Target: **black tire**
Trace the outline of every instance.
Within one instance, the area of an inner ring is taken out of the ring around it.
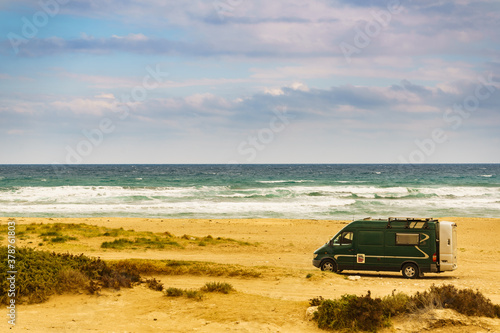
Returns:
[[[412,263],[406,263],[402,268],[402,273],[403,277],[410,279],[414,279],[420,276],[420,274],[419,269],[417,265]]]
[[[326,271],[337,272],[337,265],[334,261],[330,259],[326,259],[321,263],[321,267],[320,267],[322,271]]]

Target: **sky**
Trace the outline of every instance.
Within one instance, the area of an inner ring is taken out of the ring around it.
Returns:
[[[500,1],[322,0],[170,0],[1,0],[0,8],[0,164],[195,163],[500,163]]]

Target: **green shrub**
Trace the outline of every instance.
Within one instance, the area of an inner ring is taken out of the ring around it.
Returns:
[[[134,241],[124,238],[115,239],[115,240],[111,242],[104,242],[101,244],[101,248],[112,248],[116,249],[135,248],[139,247],[142,248],[153,248],[162,249],[168,246],[182,247],[178,242],[173,241],[169,238],[162,238],[156,237],[152,238],[140,237],[136,237]]]
[[[162,291],[164,287],[162,283],[154,278],[150,279],[146,279],[146,281],[145,281],[148,288],[157,291]]]
[[[199,290],[191,289],[189,290],[185,290],[185,294],[187,298],[194,299],[198,301],[201,301],[203,298],[203,294]]]
[[[321,296],[314,298],[310,300],[310,306],[319,306],[324,300],[325,299]]]
[[[107,248],[122,249],[126,247],[131,244],[134,244],[134,242],[124,238],[119,238],[121,239],[115,239],[114,241],[110,242],[104,242],[101,244],[101,248]]]
[[[58,231],[47,231],[49,232],[44,232],[39,235],[41,236],[63,236],[61,235],[63,234]]]
[[[220,293],[227,294],[233,291],[234,291],[234,289],[232,285],[228,283],[222,282],[209,282],[211,283],[206,283],[204,287],[201,288],[201,291],[206,292],[216,292]]]
[[[429,290],[421,293],[419,292],[411,298],[411,304],[415,309],[430,308],[450,308],[460,313],[470,316],[500,317],[499,312],[500,305],[495,305],[480,292],[469,289],[458,289],[452,285],[446,285],[438,286],[432,285]]]
[[[77,240],[77,238],[68,236],[58,236],[51,239],[49,240],[53,243],[63,243],[69,240]]]
[[[140,277],[136,272],[125,269],[114,269],[110,267],[102,260],[88,257],[82,254],[76,255],[36,250],[29,248],[18,247],[16,251],[16,269],[18,273],[16,277],[16,298],[19,303],[38,303],[46,301],[51,295],[59,293],[80,291],[84,289],[94,292],[102,287],[109,288],[131,287],[133,283],[138,282]],[[7,270],[0,270],[0,302],[6,305],[9,300],[8,292]],[[7,268],[7,247],[0,247],[0,264]]]
[[[199,290],[195,289],[183,289],[171,287],[165,290],[165,295],[169,297],[179,297],[184,296],[188,298],[193,299],[200,301],[203,299],[203,293],[208,292],[218,292],[222,293],[227,294],[232,291],[234,291],[234,289],[231,285],[227,283],[222,283],[215,282],[211,283],[206,283],[204,287],[200,288]]]
[[[356,331],[360,330],[369,331],[375,331],[380,328],[389,326],[390,324],[387,317],[383,312],[381,304],[382,300],[379,298],[372,299],[369,292],[367,295],[359,297],[355,295],[343,295],[340,300],[325,300],[321,302],[314,317],[318,322],[318,327],[324,329]]]
[[[396,316],[400,314],[406,313],[410,311],[410,297],[402,292],[396,293],[393,291],[392,295],[383,297],[381,302],[383,312],[385,316],[391,317]]]
[[[418,292],[413,296],[409,296],[403,293],[393,293],[389,296],[372,299],[369,292],[364,296],[359,297],[355,295],[344,295],[338,300],[326,300],[321,297],[310,299],[310,306],[319,306],[314,318],[318,323],[318,327],[325,329],[355,331],[361,330],[366,331],[374,331],[392,325],[389,318],[406,313],[414,313],[421,309],[444,308],[449,308],[468,316],[477,316],[500,317],[500,306],[494,304],[478,291],[474,291],[470,289],[458,289],[452,285],[445,285],[437,287],[433,285],[428,291]]]
[[[179,297],[184,295],[184,290],[183,290],[179,288],[170,287],[165,291],[166,296],[171,297]]]

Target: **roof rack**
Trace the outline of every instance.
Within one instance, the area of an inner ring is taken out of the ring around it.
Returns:
[[[420,218],[400,217],[389,217],[387,227],[388,229],[392,228],[391,222],[404,222],[406,223],[404,228],[418,228],[427,229],[429,228],[428,223],[429,222],[437,222],[437,219],[431,218]]]

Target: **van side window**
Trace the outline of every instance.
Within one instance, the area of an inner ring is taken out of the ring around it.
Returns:
[[[400,233],[396,233],[396,239],[395,244],[398,245],[407,245],[414,246],[419,245],[420,241],[420,234],[412,234]]]
[[[352,244],[353,236],[353,232],[343,232],[337,236],[333,241],[333,245],[348,245]]]

